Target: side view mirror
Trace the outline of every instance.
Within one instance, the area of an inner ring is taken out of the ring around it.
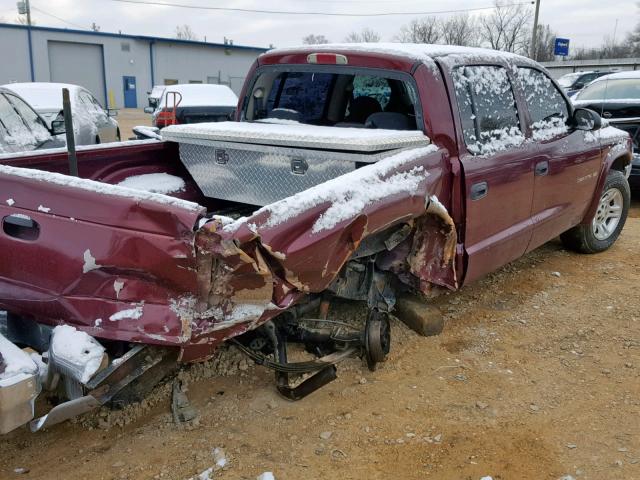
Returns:
[[[51,124],[51,133],[53,136],[60,135],[66,133],[65,123],[64,120],[53,120]]]
[[[107,112],[109,117],[117,117],[118,115],[118,110],[116,109],[108,109]]]
[[[589,109],[583,108],[575,108],[573,116],[573,124],[577,130],[589,131],[593,131],[598,130],[602,128],[602,118],[594,111]]]
[[[144,109],[144,113],[149,114],[153,114],[155,110],[153,107],[145,107]]]

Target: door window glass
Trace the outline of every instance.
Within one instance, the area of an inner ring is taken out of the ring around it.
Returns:
[[[568,133],[567,123],[569,118],[569,111],[565,99],[547,75],[535,69],[520,67],[517,72],[531,117],[534,140],[546,140]]]
[[[463,127],[463,135],[469,152],[475,155],[487,155],[519,145],[524,141],[521,129],[514,95],[508,75],[504,68],[496,66],[470,66],[456,68],[453,72],[454,85]]]

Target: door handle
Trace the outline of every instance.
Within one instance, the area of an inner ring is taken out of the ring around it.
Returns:
[[[484,197],[488,194],[488,183],[485,181],[476,183],[471,186],[471,190],[470,194],[471,200],[478,200]]]
[[[544,176],[548,174],[549,170],[549,165],[548,161],[541,161],[543,162],[538,162],[535,166],[535,175],[538,176]]]

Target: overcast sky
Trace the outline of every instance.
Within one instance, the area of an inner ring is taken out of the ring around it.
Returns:
[[[288,46],[300,44],[303,37],[310,33],[323,34],[332,41],[342,41],[349,32],[367,27],[379,32],[385,40],[391,40],[403,24],[417,15],[378,17],[331,17],[311,15],[303,16],[195,10],[171,7],[125,4],[110,0],[32,0],[32,16],[37,25],[67,28],[87,28],[94,22],[107,32],[173,37],[177,24],[188,24],[200,37],[212,42],[222,42],[225,36],[234,40],[235,44],[259,46]],[[598,46],[606,35],[612,36],[618,20],[617,38],[621,38],[632,29],[640,18],[637,0],[541,0],[540,22],[551,26],[559,35],[571,39],[571,46]],[[358,13],[397,12],[426,12],[484,7],[491,5],[494,0],[254,0],[226,1],[198,0],[157,0],[174,3],[238,8],[322,12]],[[0,18],[10,22],[17,17],[16,0],[0,0]]]

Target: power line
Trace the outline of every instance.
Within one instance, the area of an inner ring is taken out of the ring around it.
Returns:
[[[497,7],[493,6],[451,10],[415,12],[395,12],[373,13],[344,13],[322,12],[282,11],[225,7],[200,6],[175,3],[167,3],[150,0],[110,0],[115,2],[131,4],[174,7],[190,9],[205,10],[224,11],[248,13],[259,13],[289,15],[307,15],[330,16],[363,17],[397,16],[406,15],[431,15],[457,13],[495,9]],[[532,1],[523,2],[501,5],[503,7],[525,5],[530,5],[534,3]]]
[[[41,13],[56,19],[62,22],[67,24],[84,30],[88,30],[87,28],[83,26],[64,19],[41,9],[32,4],[31,3],[31,8]]]

